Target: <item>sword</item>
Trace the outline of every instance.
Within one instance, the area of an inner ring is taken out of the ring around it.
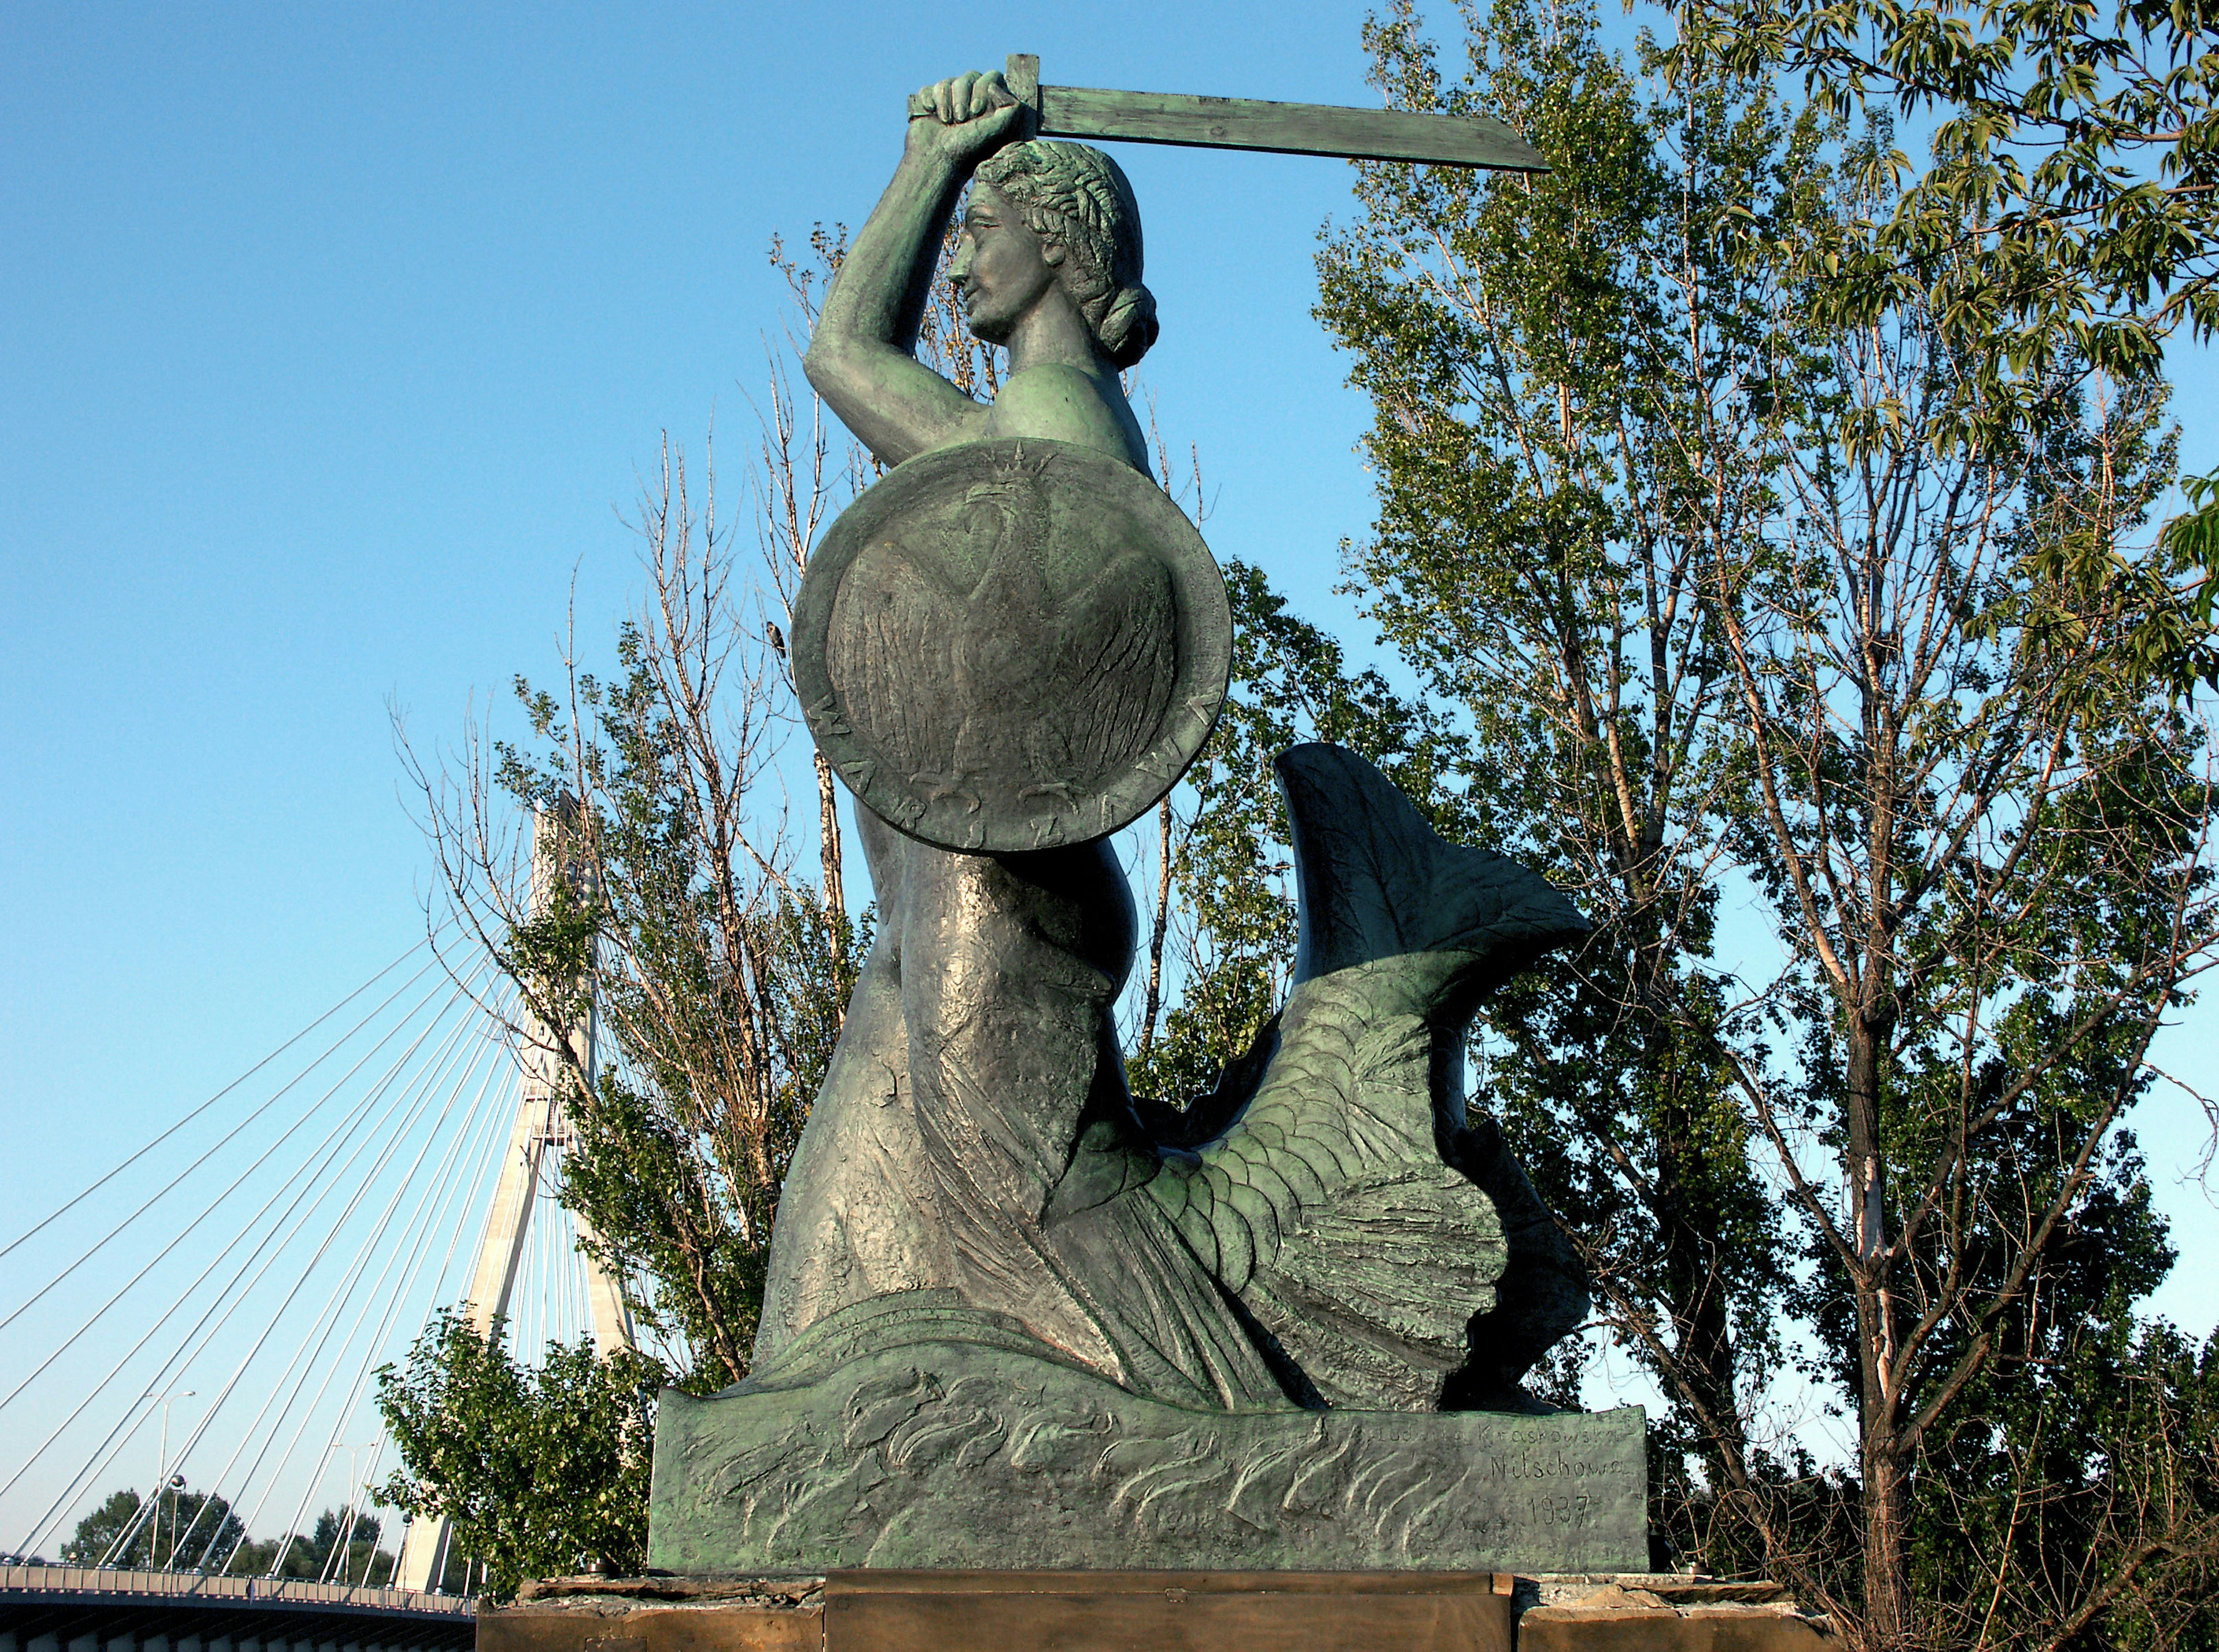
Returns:
[[[1041,84],[1036,54],[1010,54],[1004,79],[1016,100],[1029,108],[1037,134],[1524,171],[1548,171],[1547,163],[1507,124],[1489,115],[1455,117],[1403,111]],[[912,118],[932,113],[921,96],[911,96]]]

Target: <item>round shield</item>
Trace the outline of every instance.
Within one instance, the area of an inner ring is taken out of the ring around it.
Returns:
[[[1048,440],[1002,439],[941,449],[901,463],[834,522],[809,562],[795,604],[792,662],[805,717],[819,748],[861,802],[900,830],[944,848],[1006,854],[1106,836],[1141,816],[1168,791],[1200,750],[1222,705],[1231,668],[1231,620],[1221,575],[1195,527],[1166,494],[1134,468],[1093,450]]]

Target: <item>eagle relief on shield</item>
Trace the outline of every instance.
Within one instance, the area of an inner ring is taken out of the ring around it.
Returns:
[[[805,714],[817,744],[861,801],[903,832],[945,848],[1004,854],[1085,842],[1113,833],[1153,807],[1198,754],[1221,706],[1229,677],[1232,625],[1221,576],[1197,530],[1172,500],[1142,473],[1100,452],[1052,440],[975,442],[923,455],[894,469],[839,518],[810,562],[794,607],[794,673]]]

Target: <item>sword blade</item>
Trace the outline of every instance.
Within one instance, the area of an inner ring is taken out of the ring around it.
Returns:
[[[1040,84],[1037,89],[1038,131],[1046,135],[1528,171],[1549,171],[1543,157],[1502,121],[1488,116],[1453,117],[1402,111]]]

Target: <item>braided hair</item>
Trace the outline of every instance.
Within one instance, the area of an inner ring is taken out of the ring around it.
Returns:
[[[979,165],[974,175],[1017,206],[1033,233],[1059,244],[1066,255],[1057,274],[1108,360],[1120,370],[1135,365],[1159,335],[1154,299],[1142,283],[1143,257],[1141,227],[1133,189],[1115,160],[1097,147],[1070,142],[1035,140],[1005,147]]]

